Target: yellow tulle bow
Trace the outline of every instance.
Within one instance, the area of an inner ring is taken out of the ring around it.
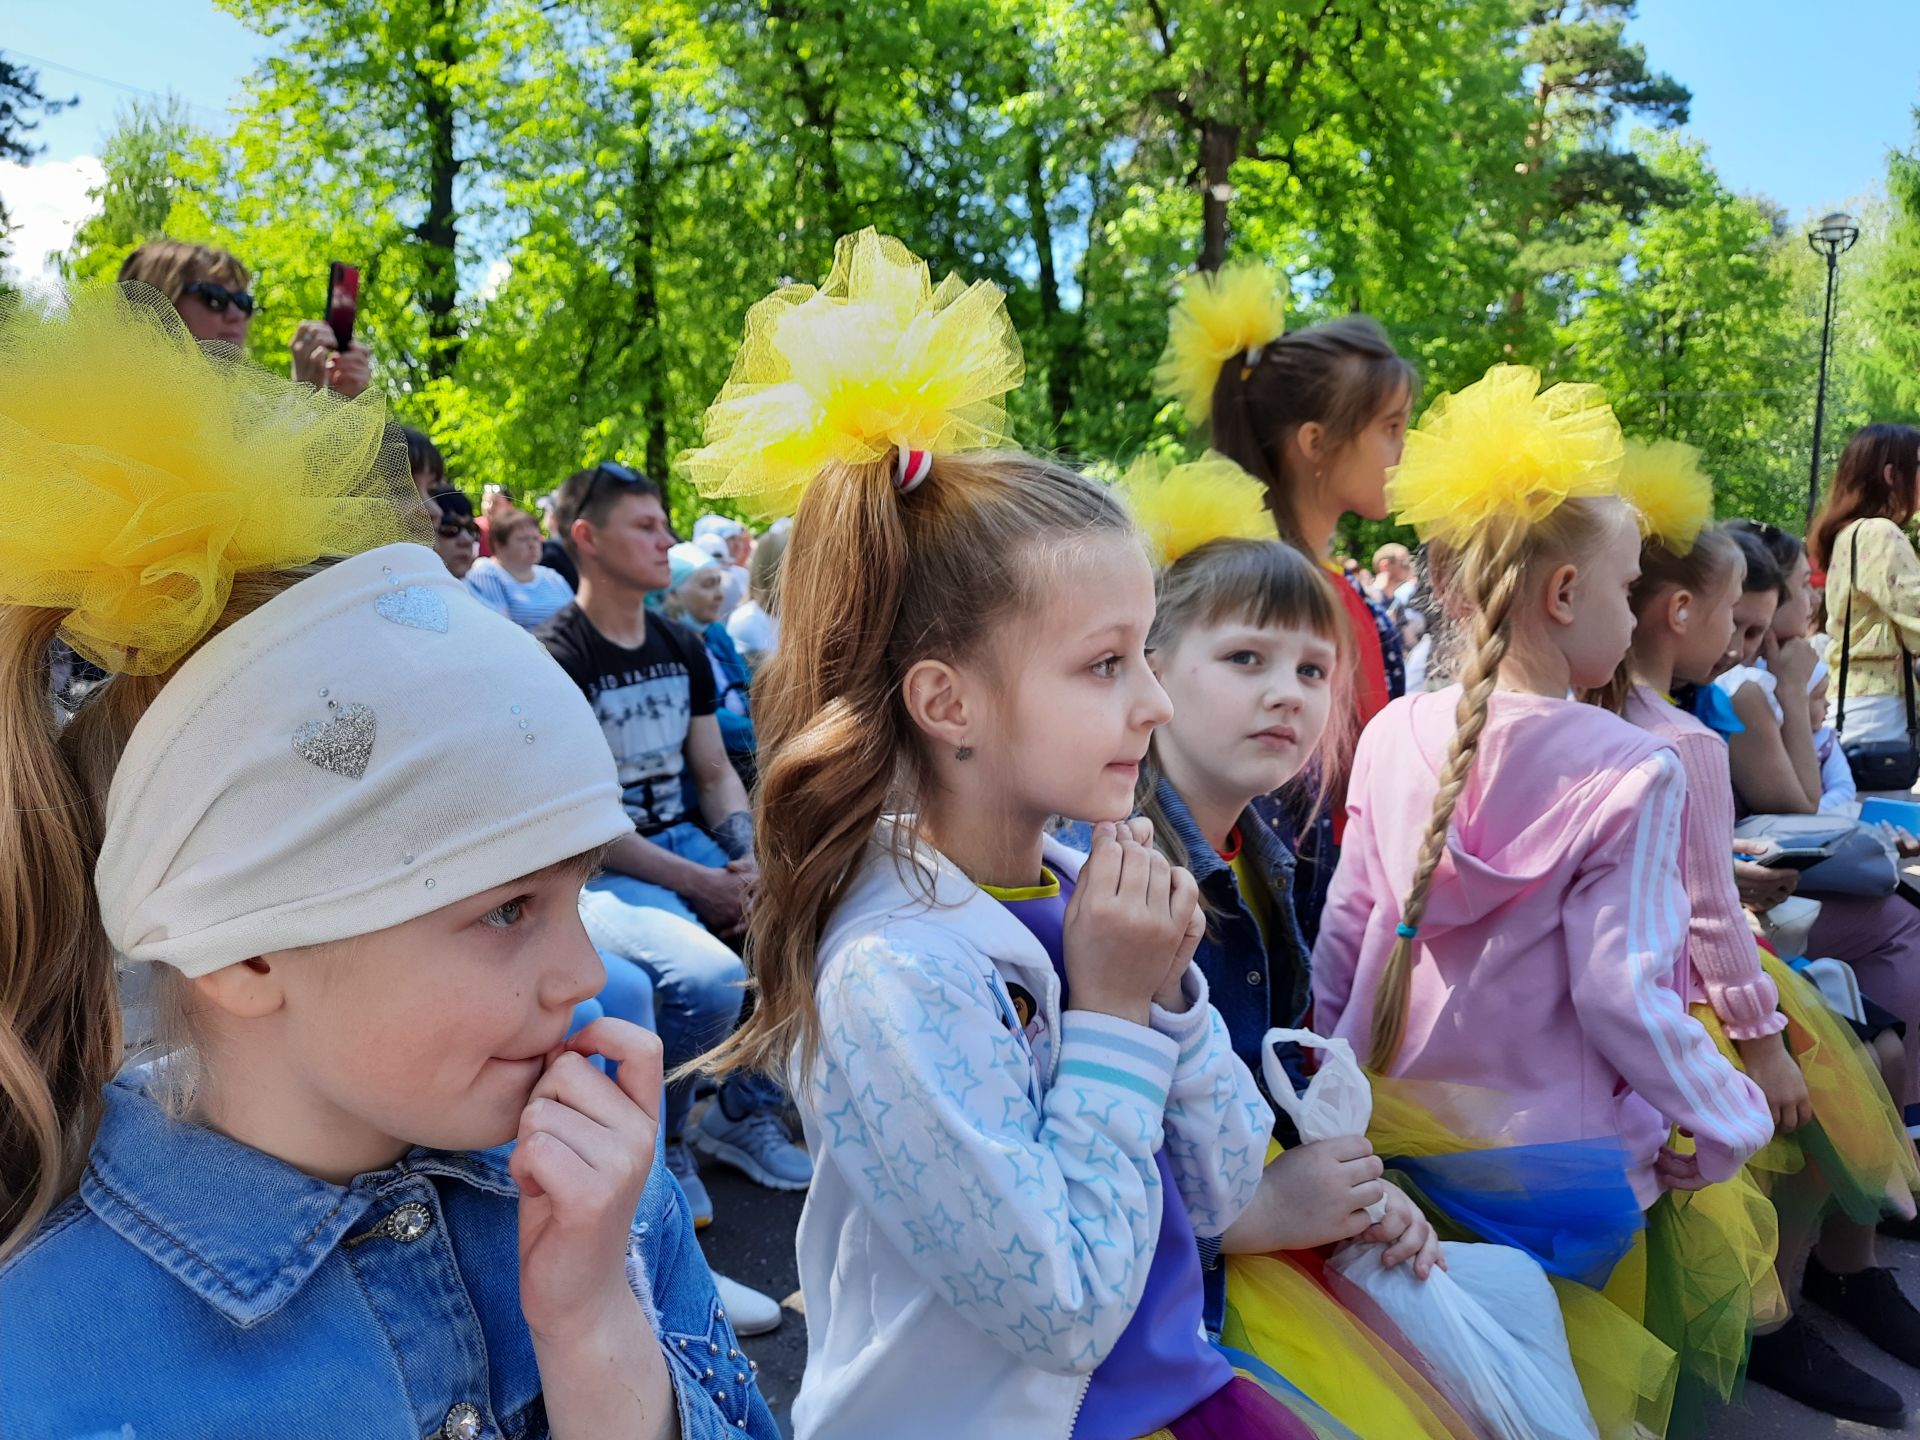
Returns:
[[[0,530],[0,603],[66,611],[60,634],[80,655],[113,672],[162,674],[211,629],[226,604],[235,574],[290,568],[400,540],[428,538],[399,433],[383,450],[384,403],[372,392],[350,402],[270,374],[227,348],[197,345],[163,295],[139,285],[78,290],[64,299],[21,299],[0,314],[0,484],[16,522]],[[414,519],[398,503],[411,497]]]
[[[1670,440],[1641,441],[1628,439],[1620,479],[1620,493],[1638,510],[1643,533],[1677,556],[1689,553],[1701,532],[1714,518],[1713,480],[1702,470],[1698,448]]]
[[[1276,532],[1261,483],[1232,461],[1212,452],[1196,461],[1172,465],[1162,456],[1141,454],[1121,480],[1121,489],[1158,565],[1164,568],[1210,540],[1227,538],[1275,540]]]
[[[1213,390],[1226,360],[1277,340],[1285,331],[1284,296],[1272,271],[1262,263],[1242,261],[1228,264],[1216,272],[1191,275],[1171,316],[1168,341],[1154,373],[1155,393],[1178,399],[1190,424],[1203,428],[1210,420]]]
[[[1386,496],[1401,522],[1412,526],[1422,539],[1458,543],[1498,518],[1536,524],[1569,499],[1616,494],[1624,447],[1619,424],[1598,386],[1563,383],[1541,392],[1539,372],[1529,367],[1496,364],[1478,382],[1438,398],[1407,437],[1402,462],[1390,472]]]
[[[898,449],[943,454],[1011,445],[1003,397],[1024,379],[1023,355],[1001,292],[987,281],[969,284],[950,274],[935,287],[927,266],[899,241],[870,228],[839,240],[832,269],[823,286],[787,285],[751,307],[744,342],[725,386],[704,417],[704,446],[682,454],[678,464],[704,496],[739,498],[769,517],[792,513],[804,489],[828,463],[872,463]]]

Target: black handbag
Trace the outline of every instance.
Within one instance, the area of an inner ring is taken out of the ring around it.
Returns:
[[[1907,731],[1903,739],[1842,744],[1857,791],[1910,791],[1920,777],[1920,743],[1915,735],[1920,726],[1916,719],[1914,663],[1896,623],[1892,628],[1900,646]],[[1850,546],[1850,575],[1837,684],[1838,694],[1835,709],[1835,730],[1844,737],[1844,720],[1851,634],[1851,618],[1854,592],[1857,588],[1858,522],[1854,523]]]

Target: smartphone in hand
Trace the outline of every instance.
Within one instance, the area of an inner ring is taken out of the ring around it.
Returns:
[[[351,349],[353,332],[357,315],[360,267],[336,261],[330,264],[326,311],[326,318],[334,333],[339,351],[343,353]]]

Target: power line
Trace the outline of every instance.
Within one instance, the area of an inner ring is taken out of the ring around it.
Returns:
[[[0,47],[0,53],[8,54],[32,64],[163,103],[176,99],[190,111],[224,122],[230,118],[226,112],[213,110],[171,93],[164,94],[93,73],[12,48]]]

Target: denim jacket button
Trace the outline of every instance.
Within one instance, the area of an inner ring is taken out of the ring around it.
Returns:
[[[1246,978],[1250,985],[1259,986],[1263,981],[1263,975],[1257,970],[1248,971]]]
[[[396,1208],[382,1223],[385,1232],[398,1243],[409,1244],[426,1234],[432,1225],[432,1213],[425,1205],[418,1202],[408,1202]]]
[[[481,1411],[472,1403],[460,1402],[451,1407],[441,1429],[442,1440],[477,1440],[483,1433],[484,1424]]]

